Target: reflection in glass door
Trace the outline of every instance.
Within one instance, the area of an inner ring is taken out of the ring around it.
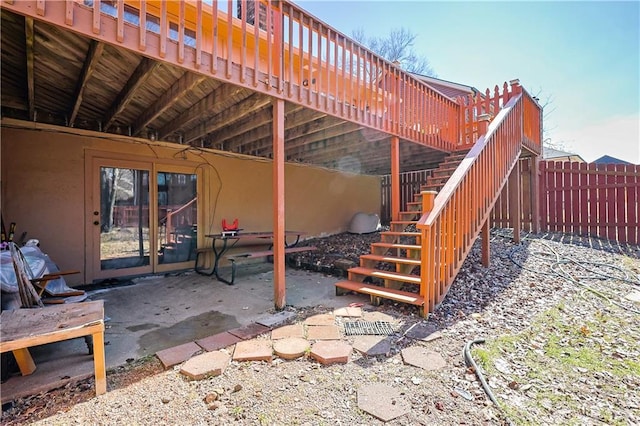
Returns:
[[[149,171],[129,168],[106,167],[102,166],[100,170],[100,238],[99,242],[100,258],[100,270],[107,270],[121,269],[142,267],[150,265],[149,210]]]
[[[159,225],[158,232],[158,264],[166,264],[194,261],[197,242],[197,175],[193,174],[166,172],[158,172],[156,176],[157,180],[158,220]]]

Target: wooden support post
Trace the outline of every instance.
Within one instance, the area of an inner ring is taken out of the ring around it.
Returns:
[[[482,248],[481,259],[483,266],[488,268],[490,265],[490,226],[489,224],[490,220],[488,217],[482,227],[481,233],[482,243]]]
[[[513,229],[513,240],[516,244],[520,242],[521,221],[521,196],[520,173],[520,161],[516,159],[516,163],[513,168],[509,177],[508,186],[509,184],[509,217],[511,226]]]
[[[394,222],[400,219],[400,164],[399,141],[398,137],[395,136],[391,138],[391,218]]]
[[[530,184],[531,186],[530,192],[531,196],[531,209],[532,231],[536,234],[540,232],[540,181],[539,177],[540,171],[540,156],[535,156],[532,161]]]
[[[285,177],[284,158],[285,160],[284,145],[284,122],[285,104],[283,99],[274,99],[272,103],[273,107],[273,176],[272,180],[273,188],[273,246],[274,256],[273,260],[274,268],[274,301],[276,309],[284,309],[286,298],[285,268]]]

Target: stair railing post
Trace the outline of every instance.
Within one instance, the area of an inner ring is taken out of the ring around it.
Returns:
[[[435,273],[434,246],[432,240],[433,236],[431,230],[431,226],[418,224],[418,228],[421,233],[421,271],[420,294],[425,303],[421,311],[421,316],[426,317],[427,313],[432,311],[435,307],[435,302],[437,295],[433,294],[435,287]],[[435,191],[421,191],[422,207],[423,216],[428,214],[433,210],[434,202],[437,192]]]
[[[491,118],[490,114],[486,113],[482,114],[477,117],[478,123],[478,136],[481,136],[487,133],[489,123]]]

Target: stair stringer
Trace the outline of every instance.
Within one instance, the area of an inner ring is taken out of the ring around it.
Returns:
[[[422,234],[420,295],[425,301],[425,311],[430,312],[443,300],[491,212],[519,157],[522,149],[523,133],[522,94],[510,99],[491,123],[486,134],[480,137],[434,199],[433,207],[420,218],[417,225]]]

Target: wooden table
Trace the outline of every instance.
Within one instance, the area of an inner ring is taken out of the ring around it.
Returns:
[[[196,272],[207,276],[215,275],[219,281],[232,285],[233,279],[230,281],[223,278],[219,275],[219,270],[218,266],[221,257],[239,241],[244,240],[255,240],[260,243],[270,243],[270,249],[273,244],[273,232],[244,232],[240,231],[236,235],[208,234],[204,236],[212,239],[212,243],[211,248],[198,249],[196,257],[195,268]],[[301,236],[307,233],[299,231],[285,231],[285,248],[291,248],[297,245]],[[200,255],[207,252],[213,252],[213,266],[210,272],[204,271],[198,267]],[[287,243],[286,236],[295,236],[295,242]],[[221,240],[221,245],[217,246],[216,242]]]
[[[45,308],[29,308],[5,311],[0,314],[0,353],[12,351],[23,376],[33,373],[36,368],[35,364],[28,350],[29,347],[61,341],[84,336],[93,336],[93,352],[96,387],[96,395],[104,394],[106,390],[106,373],[104,349],[104,315],[103,300],[50,306]]]

